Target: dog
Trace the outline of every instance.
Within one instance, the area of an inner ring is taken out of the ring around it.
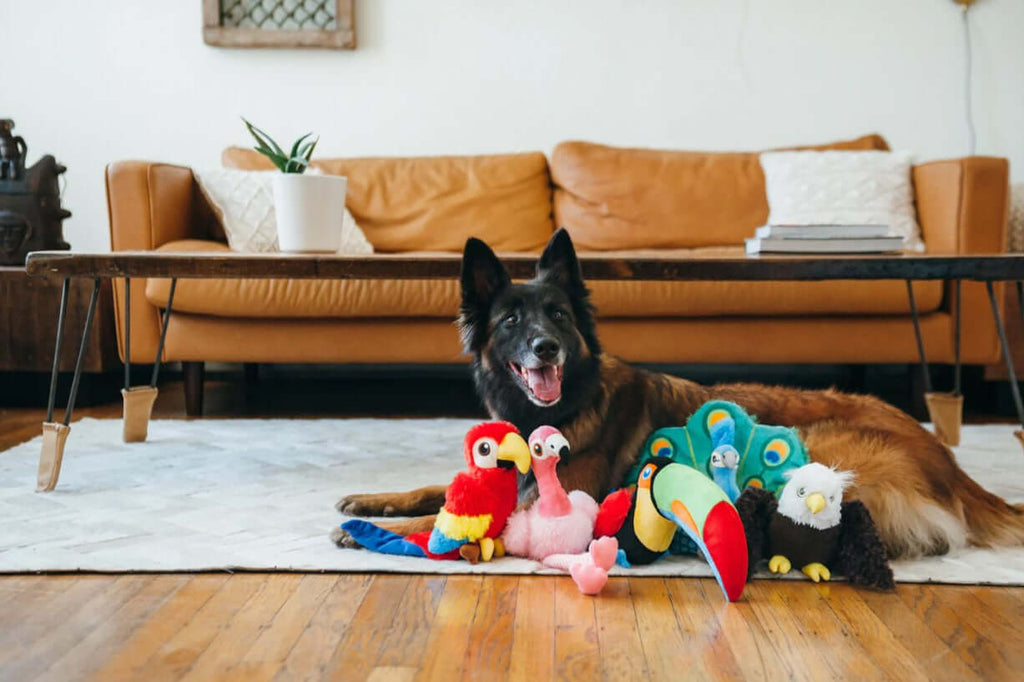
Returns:
[[[745,383],[704,386],[681,378],[636,368],[602,352],[596,329],[595,314],[571,239],[565,229],[555,232],[538,261],[535,279],[514,284],[501,262],[485,243],[471,237],[464,248],[461,279],[462,299],[458,322],[465,351],[471,355],[474,386],[492,418],[510,421],[524,434],[545,423],[558,427],[573,445],[572,455],[558,465],[558,476],[566,490],[581,489],[597,499],[620,485],[650,433],[657,428],[682,425],[708,399],[735,401],[761,422],[796,427],[813,461],[855,473],[847,498],[861,500],[871,512],[890,558],[940,554],[969,545],[988,547],[1024,544],[1024,505],[1012,505],[984,489],[960,469],[948,448],[909,415],[874,397],[824,390],[805,390]],[[337,510],[349,515],[417,517],[383,524],[402,535],[429,529],[444,500],[444,485],[400,493],[350,495],[338,501]],[[337,528],[332,537],[339,546],[357,546],[345,532]],[[536,494],[528,482],[520,490],[520,504],[528,504]]]

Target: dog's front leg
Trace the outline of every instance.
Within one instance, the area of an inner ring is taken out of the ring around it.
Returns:
[[[564,466],[560,463],[557,470],[558,478],[566,491],[579,490],[585,492],[599,502],[609,490],[620,486],[620,482],[609,482],[610,467],[607,457],[604,453],[593,450],[587,450],[583,452],[571,454]]]
[[[355,494],[344,497],[335,504],[336,509],[343,514],[354,516],[421,516],[435,513],[444,505],[446,486],[430,486],[400,493]]]

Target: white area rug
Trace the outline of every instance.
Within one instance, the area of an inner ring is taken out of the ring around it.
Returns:
[[[84,420],[73,424],[58,488],[50,494],[33,493],[40,440],[36,439],[0,454],[0,572],[63,571],[182,571],[230,569],[369,572],[522,573],[545,572],[535,561],[508,558],[474,567],[465,562],[443,562],[338,549],[328,539],[329,531],[343,520],[332,507],[341,494],[399,489],[446,482],[462,465],[461,440],[472,420],[230,420],[158,421],[151,423],[148,443],[122,444],[120,420]],[[987,488],[1013,501],[1024,501],[1024,456],[1008,425],[965,426],[958,457],[963,467]],[[997,551],[970,550],[952,556],[894,563],[897,580],[907,582],[983,583],[1024,585],[1024,547]],[[628,571],[632,575],[708,576],[708,566],[699,558],[674,557]]]

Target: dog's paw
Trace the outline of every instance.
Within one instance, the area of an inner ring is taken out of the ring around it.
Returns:
[[[330,539],[337,547],[347,549],[356,549],[362,547],[349,533],[340,527],[335,527],[330,534]]]
[[[396,510],[392,503],[391,495],[381,494],[354,494],[343,497],[335,505],[336,510],[345,515],[366,517],[379,516],[393,516],[398,515]]]

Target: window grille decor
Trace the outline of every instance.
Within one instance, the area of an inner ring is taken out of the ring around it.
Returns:
[[[203,0],[204,40],[209,45],[225,47],[264,47],[353,49],[355,45],[354,20],[354,0]]]

